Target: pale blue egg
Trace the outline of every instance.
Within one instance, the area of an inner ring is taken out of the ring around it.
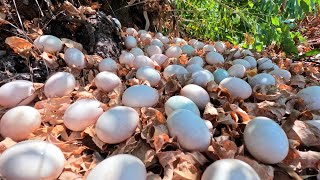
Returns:
[[[222,80],[228,77],[229,77],[229,75],[228,71],[227,71],[224,69],[218,69],[213,72],[215,82],[219,84]]]

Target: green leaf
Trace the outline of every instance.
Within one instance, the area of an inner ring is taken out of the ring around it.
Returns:
[[[299,58],[303,58],[312,56],[316,55],[320,53],[320,49],[315,49],[310,51],[309,51],[299,56]]]
[[[255,4],[251,1],[249,1],[248,4],[251,9],[254,5]]]
[[[280,24],[280,18],[276,16],[272,17],[271,18],[272,24],[276,26],[279,26]]]

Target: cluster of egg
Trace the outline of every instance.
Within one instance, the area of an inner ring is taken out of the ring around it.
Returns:
[[[135,132],[139,122],[139,115],[134,108],[155,106],[160,98],[157,88],[161,80],[167,80],[173,76],[183,76],[191,73],[191,83],[181,88],[180,95],[171,96],[164,105],[170,137],[176,137],[181,147],[188,151],[206,151],[211,143],[211,134],[212,124],[208,121],[203,120],[200,113],[210,101],[210,97],[206,89],[207,84],[212,81],[218,84],[221,89],[225,89],[234,97],[248,99],[252,94],[252,88],[257,85],[275,85],[275,76],[283,78],[285,82],[290,81],[291,75],[289,71],[281,69],[268,58],[261,58],[257,60],[249,50],[232,49],[234,56],[229,69],[218,68],[214,72],[204,69],[205,65],[215,65],[225,63],[224,53],[229,51],[223,42],[217,42],[212,45],[193,39],[188,42],[180,38],[170,39],[159,32],[153,36],[144,30],[137,31],[132,28],[127,28],[124,43],[127,50],[123,50],[118,60],[114,60],[110,58],[103,59],[98,66],[99,72],[93,81],[98,89],[107,93],[122,84],[117,72],[120,65],[136,69],[136,79],[148,81],[150,85],[135,85],[126,89],[122,96],[122,106],[113,107],[104,112],[99,101],[92,99],[84,99],[78,100],[68,107],[64,115],[64,126],[73,131],[82,131],[93,124],[97,135],[100,140],[109,144],[115,144],[125,141]],[[35,99],[36,93],[32,82],[21,80],[16,80],[3,85],[0,89],[0,105],[11,109],[5,113],[0,122],[0,134],[4,137],[9,137],[16,141],[22,141],[0,154],[0,174],[7,179],[56,179],[62,171],[65,159],[60,149],[49,143],[41,141],[25,141],[32,132],[41,126],[41,116],[37,110],[27,105]],[[256,117],[245,127],[244,138],[246,147],[253,157],[263,163],[272,164],[282,161],[287,155],[289,146],[286,135],[279,125],[272,120],[265,117]],[[146,170],[142,161],[131,155],[120,154],[106,159],[97,165],[89,174],[87,179],[112,179],[117,180],[138,179],[146,179]],[[241,179],[260,179],[254,170],[247,164],[239,160],[230,159],[216,161],[206,169],[202,177],[203,180],[215,179],[233,179],[237,177]],[[44,86],[44,93],[47,98],[62,97],[70,94],[76,88],[76,78],[69,72],[57,72],[48,79]],[[62,50],[62,43],[60,39],[50,35],[40,36],[33,45],[40,50],[52,53],[56,53]],[[81,69],[86,68],[85,56],[80,49],[72,48],[66,48],[64,54],[64,59],[67,65],[73,68]],[[312,86],[302,90],[297,94],[303,99],[310,110],[319,110],[320,86]],[[245,79],[247,70],[258,68],[261,73],[248,78],[248,83]],[[175,60],[185,53],[188,57],[187,64],[180,64]],[[202,57],[195,55],[200,49],[205,53]],[[33,166],[28,166],[32,158]]]

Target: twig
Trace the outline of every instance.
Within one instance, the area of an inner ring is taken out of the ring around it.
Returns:
[[[18,10],[16,4],[15,0],[13,0],[13,3],[15,7],[19,21],[21,25],[21,29],[24,31],[25,31],[21,18]]]
[[[143,12],[143,15],[146,21],[145,28],[145,29],[147,32],[150,26],[150,23],[147,12],[145,9]]]
[[[44,13],[43,13],[41,8],[38,2],[38,0],[35,0],[41,14],[41,16],[44,16]]]
[[[115,14],[115,13],[112,8],[108,0],[105,2],[107,2],[109,7],[112,12],[113,16],[118,19],[116,15]]]

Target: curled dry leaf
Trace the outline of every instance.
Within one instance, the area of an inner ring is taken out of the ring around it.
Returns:
[[[44,52],[40,55],[45,62],[48,67],[52,69],[58,68],[59,66],[59,64],[57,62],[57,58],[56,56],[46,52]]]
[[[247,102],[242,104],[242,107],[247,111],[250,116],[254,117],[259,116],[263,116],[268,117],[272,119],[280,121],[284,116],[286,113],[286,106],[279,103],[274,102],[270,101],[263,101],[259,103],[251,103]]]
[[[290,85],[293,86],[298,86],[300,88],[304,88],[306,85],[306,81],[304,76],[300,75],[295,75],[291,77],[290,81]]]
[[[33,45],[28,41],[22,38],[16,37],[17,36],[6,37],[5,43],[9,45],[14,51],[16,53],[17,53],[22,56],[26,58],[27,57],[28,57],[32,49]]]
[[[270,101],[275,100],[281,97],[281,95],[282,95],[280,91],[276,86],[270,85],[258,85],[253,88],[253,93],[256,98],[260,100],[266,100]]]
[[[212,159],[225,159],[229,158],[233,159],[235,157],[237,150],[238,152],[238,148],[237,146],[233,141],[229,140],[223,140],[216,142],[212,141],[212,142],[208,149],[208,152],[205,153]]]
[[[81,180],[82,178],[82,176],[76,173],[69,171],[64,171],[59,177],[58,179],[61,180]]]
[[[215,120],[218,115],[218,110],[214,107],[212,103],[208,102],[206,106],[203,114],[203,118],[206,120],[212,121]]]
[[[290,148],[287,156],[283,161],[284,164],[289,166],[293,168],[294,170],[301,169],[305,169],[310,168],[318,170],[320,169],[320,152],[310,151],[303,152],[292,148]]]
[[[83,48],[82,44],[79,43],[69,39],[65,38],[61,38],[62,44],[63,44],[68,48],[76,48],[80,50],[81,52],[83,49]]]
[[[6,138],[0,142],[0,156],[1,154],[2,153],[7,149],[16,144],[16,142],[12,140],[13,139],[6,137],[8,138]]]

